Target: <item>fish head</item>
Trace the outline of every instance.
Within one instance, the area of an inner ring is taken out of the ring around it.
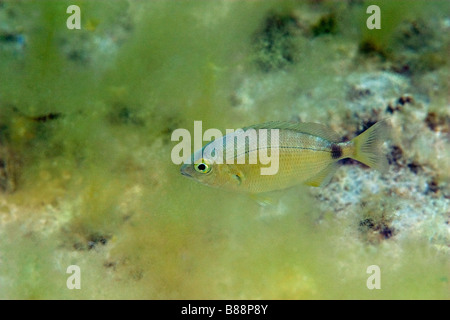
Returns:
[[[204,147],[203,149],[194,153],[189,162],[185,162],[180,169],[181,174],[187,177],[210,187],[233,187],[239,183],[230,172],[229,166],[221,161],[217,161],[217,156],[209,156]]]
[[[209,159],[201,156],[197,158],[195,153],[190,162],[183,164],[180,169],[180,173],[185,176],[196,181],[209,186],[214,186],[215,182],[217,179],[217,167],[212,159]]]

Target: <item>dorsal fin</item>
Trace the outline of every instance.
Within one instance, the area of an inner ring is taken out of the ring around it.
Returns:
[[[316,123],[310,123],[306,122],[300,123],[295,123],[284,121],[272,121],[264,123],[247,127],[242,130],[251,129],[281,129],[290,130],[307,134],[323,138],[332,142],[341,142],[341,137],[336,133],[332,130],[324,125]]]

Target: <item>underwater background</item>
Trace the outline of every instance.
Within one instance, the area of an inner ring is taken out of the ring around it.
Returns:
[[[450,110],[449,97],[450,1],[439,1],[124,1],[0,0],[0,299],[449,299],[450,191]],[[234,129],[271,120],[304,121],[326,124],[348,141],[377,121],[389,117],[392,127],[391,138],[383,145],[389,162],[389,172],[383,175],[354,161],[344,161],[328,185],[320,188],[300,186],[273,193],[274,203],[267,209],[247,195],[207,187],[183,177],[171,158],[172,148],[179,142],[171,140],[173,130],[184,127],[193,133],[194,120],[203,120],[203,128]],[[68,5],[78,5],[81,11],[81,30],[66,27]],[[381,29],[367,29],[368,5],[378,5],[381,13]],[[82,289],[69,289],[67,268],[72,265],[80,266]],[[367,285],[369,265],[379,266],[381,289],[369,289]]]

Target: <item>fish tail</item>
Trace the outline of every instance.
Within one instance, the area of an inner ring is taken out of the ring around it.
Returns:
[[[388,134],[389,128],[388,120],[385,119],[378,122],[352,140],[354,147],[354,154],[350,157],[370,167],[378,170],[381,172],[387,172],[388,164],[386,157],[381,150],[381,146],[386,139]]]

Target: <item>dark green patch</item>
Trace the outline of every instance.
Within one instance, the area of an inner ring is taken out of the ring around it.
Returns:
[[[39,116],[31,117],[30,116],[30,120],[37,122],[46,122],[51,120],[55,120],[61,117],[63,115],[60,113],[49,113],[47,114]]]
[[[116,270],[117,262],[115,261],[108,261],[106,262],[102,265],[106,268],[113,268],[111,269]]]
[[[329,14],[320,18],[318,22],[314,25],[313,25],[311,29],[312,33],[315,37],[326,34],[331,34],[333,35],[337,33],[338,29],[336,16],[333,14]]]
[[[20,34],[15,33],[3,32],[4,33],[0,33],[0,42],[7,42],[11,43],[18,42],[22,42],[23,40],[23,36]]]
[[[414,66],[416,71],[420,73],[423,73],[433,71],[438,69],[444,66],[447,62],[447,58],[446,53],[436,52],[427,52],[421,55],[420,55],[418,59],[413,66]]]
[[[16,189],[18,172],[19,164],[15,155],[13,151],[6,142],[0,131],[0,191],[8,193],[14,192]]]
[[[115,125],[130,125],[141,126],[145,123],[140,117],[136,111],[132,108],[122,103],[116,103],[112,105],[112,110],[108,116],[108,120]]]
[[[366,56],[372,57],[376,56],[381,58],[384,60],[388,58],[388,53],[386,48],[382,45],[372,39],[363,39],[359,45],[358,50],[359,54]]]
[[[424,21],[419,19],[420,20],[409,21],[405,21],[400,27],[397,33],[395,38],[396,44],[398,44],[404,48],[415,51],[427,50],[427,48],[431,45],[435,35],[433,31]]]
[[[440,68],[445,65],[447,61],[444,53],[440,52],[433,52],[429,51],[427,52],[417,53],[399,54],[394,58],[392,59],[393,63],[391,70],[398,73],[409,76],[416,74],[422,74],[436,70]]]
[[[171,136],[174,130],[175,130],[181,126],[181,122],[179,118],[176,116],[168,116],[167,118],[166,116],[162,122],[164,123],[164,127],[162,128],[161,133],[163,135],[165,143],[171,143]]]
[[[393,53],[390,60],[392,61],[391,70],[398,73],[410,76],[421,74],[439,69],[447,63],[448,49],[445,44],[443,33],[435,31],[437,24],[433,21],[418,20],[404,20],[393,34],[389,45],[390,49]]]
[[[373,220],[369,218],[365,219],[364,219],[360,221],[359,226],[361,228],[367,228],[371,229],[375,227]]]
[[[261,30],[262,31],[257,32],[254,38],[254,43],[257,53],[256,62],[260,69],[267,72],[273,70],[282,69],[295,62],[296,48],[294,44],[294,38],[299,29],[296,18],[290,14],[276,14],[272,13],[267,17]]]

